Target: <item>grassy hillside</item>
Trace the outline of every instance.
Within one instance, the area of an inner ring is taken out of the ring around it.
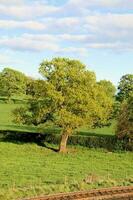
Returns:
[[[23,105],[19,104],[15,104],[11,103],[7,104],[6,103],[2,103],[1,105],[0,103],[0,130],[13,130],[28,131],[32,131],[32,132],[36,131],[36,128],[31,126],[30,127],[28,126],[22,126],[21,124],[21,126],[14,123],[13,124],[13,119],[12,110]]]
[[[34,196],[58,192],[62,192],[80,190],[86,189],[119,185],[128,185],[133,184],[133,157],[132,153],[128,152],[118,153],[109,153],[105,151],[101,150],[89,150],[85,148],[77,147],[69,147],[70,151],[67,155],[62,155],[54,152],[43,147],[38,146],[35,144],[14,143],[10,143],[0,142],[0,159],[1,163],[0,172],[0,200],[13,199],[29,196]]]
[[[22,126],[17,125],[12,122],[13,118],[12,114],[12,110],[16,108],[17,107],[22,106],[19,104],[0,104],[0,130],[14,130],[29,131],[34,132],[38,131],[38,128],[31,126],[23,126],[21,125]],[[114,135],[115,126],[115,122],[114,122],[110,125],[112,126],[100,128],[89,130],[87,128],[83,128],[79,130],[77,134],[82,135],[94,134],[95,136],[95,134],[106,135]]]
[[[0,142],[0,200],[14,200],[19,198],[42,195],[51,193],[62,192],[66,192],[80,190],[86,190],[90,188],[95,188],[112,186],[121,185],[133,185],[133,156],[131,152],[112,153],[106,150],[98,149],[88,149],[84,147],[75,147],[69,146],[69,153],[63,155],[50,150],[49,145],[45,143],[47,147],[36,145],[38,144],[10,141],[4,141],[1,137]],[[38,131],[38,128],[31,126],[18,126],[12,122],[13,118],[12,114],[12,110],[21,104],[0,104],[0,130],[17,130],[34,132]],[[88,130],[85,128],[80,129],[77,134],[84,135],[113,135],[115,122],[114,121],[110,127],[106,127],[99,129]],[[52,146],[53,148],[57,148],[56,146]]]

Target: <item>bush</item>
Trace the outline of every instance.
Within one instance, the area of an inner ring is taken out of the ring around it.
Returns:
[[[102,148],[106,149],[110,151],[121,150],[133,150],[133,143],[130,143],[130,146],[129,143],[128,144],[127,139],[119,139],[115,136],[84,136],[74,135],[69,137],[68,142],[69,145],[79,145],[90,148]],[[27,133],[12,131],[1,131],[2,136],[3,134],[3,139],[9,141],[26,142],[35,142],[39,144],[42,143],[46,142],[54,144],[59,144],[61,137],[61,135],[56,133],[44,133],[46,134],[38,133]]]

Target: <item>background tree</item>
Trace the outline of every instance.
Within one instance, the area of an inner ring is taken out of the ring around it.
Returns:
[[[123,76],[122,77],[118,86],[118,92],[117,97],[116,95],[118,101],[122,102],[124,100],[129,98],[133,93],[133,74],[127,74]]]
[[[9,98],[13,95],[19,95],[26,94],[26,90],[27,78],[24,74],[20,72],[9,68],[5,68],[0,74],[0,95],[5,96],[7,96]]]
[[[107,95],[109,95],[111,97],[115,97],[116,89],[116,88],[111,81],[103,80],[102,80],[97,83],[101,86],[102,86]]]
[[[133,95],[131,95],[131,97],[126,100],[122,102],[119,114],[118,115],[117,128],[116,133],[119,138],[125,138],[123,137],[129,138],[133,140]]]
[[[27,123],[31,123],[35,125],[44,124],[48,122],[52,123],[62,128],[62,134],[59,151],[62,152],[66,151],[66,146],[69,135],[71,135],[75,129],[81,126],[86,125],[90,127],[101,126],[106,124],[112,111],[112,107],[113,103],[112,97],[108,96],[105,91],[101,85],[97,84],[96,79],[94,72],[87,71],[84,64],[79,61],[67,59],[68,58],[55,58],[50,61],[43,61],[40,65],[39,72],[43,77],[43,81],[39,81],[36,85],[36,89],[32,100],[27,108],[27,110],[23,109],[14,111],[17,118],[17,122]]]
[[[107,96],[114,99],[113,111],[111,116],[109,117],[112,119],[116,117],[117,107],[118,109],[118,104],[115,100],[116,92],[116,88],[111,81],[106,80],[102,80],[98,82],[98,85],[102,87],[101,90],[105,92]],[[110,125],[110,122],[107,124]]]

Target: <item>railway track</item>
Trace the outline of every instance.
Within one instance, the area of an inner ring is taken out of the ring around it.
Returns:
[[[101,189],[96,189],[88,191],[78,192],[67,193],[63,193],[52,195],[48,195],[43,197],[39,197],[27,199],[22,199],[25,200],[133,200],[133,186],[128,186],[126,187],[117,187]]]

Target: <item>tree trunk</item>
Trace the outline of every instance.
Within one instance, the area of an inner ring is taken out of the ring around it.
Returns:
[[[68,137],[69,136],[67,132],[65,133],[63,133],[61,137],[60,147],[59,148],[59,152],[61,152],[65,153],[66,152],[66,148]]]

